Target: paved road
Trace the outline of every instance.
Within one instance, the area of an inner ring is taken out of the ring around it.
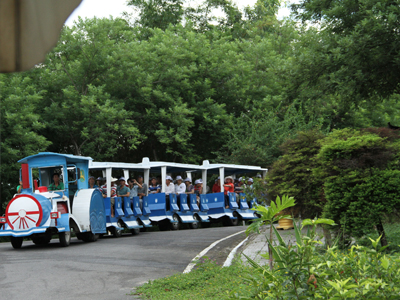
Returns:
[[[126,235],[119,238],[106,237],[94,243],[84,243],[76,239],[72,239],[70,247],[64,248],[59,246],[58,240],[53,240],[48,246],[37,246],[29,241],[24,243],[21,249],[15,251],[8,242],[0,244],[0,299],[76,299],[133,299],[129,295],[133,287],[140,285],[147,281],[166,276],[183,271],[193,258],[201,251],[215,241],[245,229],[245,227],[218,227],[205,229],[142,233],[137,236]],[[224,242],[224,248],[217,251],[226,253],[244,238],[243,233],[229,239],[229,243]]]

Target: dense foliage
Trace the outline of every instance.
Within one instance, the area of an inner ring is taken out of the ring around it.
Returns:
[[[328,132],[334,128],[357,128],[386,126],[387,122],[400,123],[400,102],[395,83],[397,68],[397,47],[396,20],[397,4],[369,1],[355,10],[353,24],[347,25],[348,29],[340,27],[341,19],[348,20],[346,13],[341,12],[340,18],[329,16],[341,5],[334,2],[319,4],[319,0],[303,1],[299,16],[282,20],[275,18],[280,2],[272,0],[260,0],[253,6],[240,10],[230,1],[206,0],[195,7],[188,7],[182,0],[130,0],[127,9],[135,8],[139,16],[135,20],[127,13],[124,18],[79,20],[74,26],[64,28],[59,42],[43,63],[27,73],[0,75],[1,123],[1,199],[8,201],[15,190],[18,180],[18,159],[42,150],[91,156],[97,160],[139,162],[145,155],[154,160],[201,163],[201,159],[207,159],[269,167],[281,156],[284,149],[279,147],[289,137],[294,137],[299,130],[306,131],[312,129]],[[316,20],[314,10],[319,7],[323,24],[319,26],[301,25],[298,20]],[[223,16],[217,17],[215,11],[221,11]],[[315,194],[309,201],[316,202]]]
[[[379,238],[375,240],[371,239],[369,247],[354,245],[345,252],[341,251],[335,246],[326,249],[319,238],[317,228],[318,224],[333,225],[333,221],[328,219],[304,219],[300,229],[295,225],[296,244],[292,244],[285,242],[276,229],[274,231],[278,242],[272,246],[272,240],[268,239],[268,243],[272,248],[272,255],[275,262],[273,270],[260,265],[253,260],[247,257],[256,272],[249,275],[254,288],[248,292],[242,292],[239,288],[235,292],[236,298],[241,299],[397,299],[400,291],[400,259],[398,255],[389,255],[384,253],[385,247],[379,247]],[[307,234],[301,234],[302,227],[308,227]],[[264,257],[271,257],[266,253],[262,253]]]
[[[400,132],[386,128],[369,128],[361,130],[349,129],[335,130],[325,136],[315,131],[301,132],[294,138],[286,141],[282,146],[284,155],[274,163],[267,177],[269,190],[268,194],[272,197],[285,193],[297,197],[297,211],[303,216],[310,216],[323,215],[334,220],[339,226],[339,231],[346,236],[360,237],[376,229],[382,237],[382,243],[387,244],[382,222],[384,218],[398,212],[400,208],[400,161],[399,157],[400,149]]]
[[[267,174],[268,195],[273,199],[282,194],[287,194],[293,196],[296,200],[296,208],[291,212],[297,216],[310,217],[314,217],[321,214],[325,201],[323,194],[323,182],[322,178],[316,175],[313,171],[319,164],[315,158],[320,149],[320,142],[325,136],[320,132],[316,130],[299,132],[295,138],[291,138],[281,145],[281,149],[283,154],[272,166],[271,170]]]

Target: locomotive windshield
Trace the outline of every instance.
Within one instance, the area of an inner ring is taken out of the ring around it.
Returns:
[[[42,187],[47,187],[48,190],[64,190],[65,188],[64,175],[63,166],[54,166],[50,167],[32,168],[32,176],[33,182],[38,182],[33,185],[35,187]]]

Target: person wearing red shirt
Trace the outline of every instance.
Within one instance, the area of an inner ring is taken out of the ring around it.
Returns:
[[[220,181],[218,176],[218,179],[216,179],[214,184],[212,188],[212,193],[217,193],[221,192]]]
[[[228,192],[232,193],[234,192],[234,188],[233,179],[231,176],[227,176],[225,179],[224,189],[225,201],[226,208],[229,208],[229,201]]]

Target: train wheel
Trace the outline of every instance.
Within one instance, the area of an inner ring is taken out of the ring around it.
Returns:
[[[237,219],[234,220],[227,216],[225,216],[222,222],[224,226],[234,226],[234,221],[237,221]]]
[[[114,227],[113,226],[111,233],[112,231],[113,236],[116,237],[116,238],[121,236],[122,234],[122,230],[118,229]]]
[[[59,237],[60,243],[62,247],[68,247],[70,245],[71,237],[71,232],[69,231],[64,231],[66,232],[61,232],[59,233]]]
[[[172,230],[179,230],[180,226],[179,218],[176,214],[174,215],[173,216],[173,223],[170,224],[171,231]]]
[[[204,228],[209,228],[211,226],[211,222],[201,222],[201,227]]]
[[[237,218],[235,219],[231,219],[232,226],[236,226],[238,225],[241,218],[239,214],[235,211],[234,213],[233,211],[233,216]]]
[[[140,228],[134,228],[136,229],[131,229],[132,236],[133,235],[139,235],[140,233]]]
[[[198,216],[196,215],[193,216],[193,217],[195,221],[198,221],[196,222],[190,223],[190,228],[193,229],[197,229],[199,226],[200,220]]]
[[[167,231],[169,228],[169,223],[168,225],[169,221],[167,219],[166,221],[162,221],[157,223],[158,225],[159,230],[162,231]]]
[[[11,243],[13,248],[16,249],[20,249],[22,245],[23,241],[23,238],[21,237],[15,237],[11,236]]]
[[[88,233],[83,233],[82,240],[85,242],[94,242],[98,240],[99,236],[98,234],[94,234],[91,232],[86,232]]]

